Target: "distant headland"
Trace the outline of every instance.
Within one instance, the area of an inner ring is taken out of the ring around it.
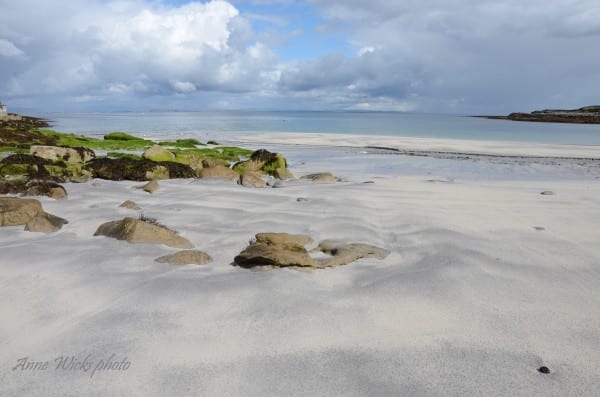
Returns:
[[[588,106],[577,109],[570,110],[556,109],[549,109],[534,111],[530,113],[512,113],[507,116],[474,116],[483,118],[518,121],[541,122],[570,123],[583,124],[600,124],[600,106]]]

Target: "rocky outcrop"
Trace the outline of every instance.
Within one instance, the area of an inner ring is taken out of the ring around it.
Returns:
[[[317,263],[310,257],[304,246],[312,241],[312,237],[305,235],[295,235],[284,233],[260,233],[255,236],[255,241],[250,244],[247,248],[234,258],[234,263],[239,266],[244,268],[267,267],[318,267]]]
[[[264,149],[260,149],[252,153],[250,159],[236,163],[232,169],[240,174],[249,173],[262,173],[273,176],[280,179],[288,179],[294,177],[287,169],[287,161],[284,156],[279,153],[273,153]]]
[[[10,197],[0,197],[0,226],[7,226],[24,225],[31,221],[35,217],[39,214],[43,213],[42,205],[38,200],[32,199],[25,199]]]
[[[324,184],[333,183],[337,180],[335,178],[331,173],[327,172],[319,172],[321,173],[316,173],[305,175],[299,178],[302,180],[307,180],[316,183]]]
[[[129,180],[140,181],[156,179],[156,173],[161,172],[165,178],[192,178],[196,176],[194,170],[187,165],[174,162],[156,162],[151,160],[145,159],[117,158],[119,159],[104,158],[100,158],[89,162],[86,166],[93,174],[97,178],[112,180]]]
[[[600,124],[600,106],[588,106],[581,108],[572,110],[554,109],[550,109],[535,111],[528,113],[524,113],[520,112],[512,113],[507,116],[481,116],[490,119],[498,119],[518,121],[539,122],[575,123],[578,124]]]
[[[202,168],[199,172],[199,176],[202,178],[211,179],[215,179],[231,181],[236,182],[239,180],[240,175],[228,167],[221,165],[214,165],[206,168]]]
[[[202,251],[196,250],[183,250],[185,251],[180,251],[173,254],[163,256],[155,259],[156,262],[169,264],[172,265],[187,265],[191,264],[200,265],[204,265],[212,262],[212,258],[207,254]]]
[[[81,147],[71,147],[45,146],[39,145],[30,147],[30,154],[34,156],[53,161],[63,161],[73,163],[85,163],[96,158],[95,154],[93,150]]]
[[[25,226],[26,231],[34,232],[49,233],[55,232],[61,229],[63,225],[68,223],[67,220],[48,213],[42,212],[37,215],[28,222]]]
[[[131,243],[163,244],[172,247],[186,249],[193,248],[193,245],[186,239],[176,234],[175,232],[153,220],[147,219],[140,219],[127,217],[121,220],[108,222],[99,226],[94,236],[105,236],[127,241]]]
[[[67,193],[64,187],[54,182],[44,181],[30,181],[25,187],[25,189],[22,194],[24,196],[46,196],[52,198],[56,200],[60,200],[67,199]]]

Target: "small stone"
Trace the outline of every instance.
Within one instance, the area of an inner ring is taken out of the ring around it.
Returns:
[[[552,191],[543,191],[539,194],[544,195],[554,195],[556,194]]]
[[[537,231],[544,231],[545,229],[544,227],[538,226],[534,226],[533,228]]]
[[[141,185],[141,189],[147,192],[152,194],[153,193],[160,187],[159,183],[155,180],[153,180],[142,186]]]
[[[307,198],[303,197],[299,197],[295,200],[298,202],[308,202],[309,200]]]
[[[141,207],[140,207],[134,202],[130,200],[127,200],[125,201],[118,207],[130,209],[138,211],[141,210]]]
[[[545,366],[542,366],[538,368],[538,372],[545,374],[549,374],[550,372],[549,368]]]

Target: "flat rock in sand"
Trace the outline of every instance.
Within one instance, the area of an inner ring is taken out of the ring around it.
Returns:
[[[317,263],[310,257],[304,245],[312,241],[311,236],[301,235],[293,235],[285,233],[259,233],[251,244],[233,259],[236,265],[246,268],[267,267],[318,267]]]
[[[240,176],[239,174],[228,167],[221,165],[214,165],[207,168],[204,168],[199,171],[201,178],[213,179],[226,180],[236,182],[239,180]]]
[[[240,176],[240,184],[245,187],[262,188],[266,187],[266,182],[258,175],[254,173],[245,173]]]
[[[95,236],[101,235],[127,241],[131,243],[163,244],[171,247],[187,249],[194,248],[190,241],[178,235],[173,231],[162,225],[140,219],[132,218],[125,218],[121,220],[109,222],[100,225],[94,235]]]
[[[313,182],[316,183],[324,183],[322,184],[330,183],[334,183],[336,180],[334,176],[331,173],[327,172],[322,172],[320,173],[315,173],[302,176],[302,177],[299,178],[303,180],[308,180]]]
[[[390,253],[389,251],[372,245],[360,243],[351,243],[347,244],[334,240],[324,240],[319,244],[318,249],[322,252],[332,256],[329,258],[323,259],[318,261],[321,267],[331,267],[349,264],[361,258],[375,257],[379,259],[385,259]]]
[[[140,187],[142,190],[152,194],[153,193],[160,187],[159,183],[155,180],[153,180]]]
[[[186,265],[190,264],[203,265],[210,263],[213,259],[209,255],[202,251],[196,250],[184,250],[172,254],[163,256],[154,260],[157,262],[162,263],[166,263],[172,265]]]

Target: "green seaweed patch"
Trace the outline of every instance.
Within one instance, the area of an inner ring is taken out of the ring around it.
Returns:
[[[268,174],[272,174],[279,168],[287,168],[287,164],[286,160],[284,156],[278,153],[274,156],[274,158],[264,164],[261,168],[262,171]]]
[[[25,148],[22,148],[14,146],[0,146],[0,152],[7,153],[5,152],[12,153],[25,153],[29,152],[29,150]]]
[[[108,140],[127,141],[140,141],[140,140],[144,141],[144,139],[122,132],[112,132],[105,135],[104,136],[104,140]]]
[[[177,149],[170,151],[176,155],[175,161],[187,163],[191,161],[207,159],[214,159],[223,160],[229,162],[238,161],[243,157],[248,157],[253,151],[236,147],[216,147],[214,148],[207,148],[185,149],[179,150]]]
[[[179,139],[175,141],[165,141],[159,142],[159,145],[163,146],[181,148],[196,148],[196,146],[203,145],[201,142],[195,139],[191,138],[186,138],[188,139]]]
[[[130,159],[139,160],[143,158],[140,155],[132,153],[122,152],[117,152],[111,151],[113,152],[107,152],[107,157],[118,159],[116,158],[126,158]]]
[[[40,133],[47,138],[54,139],[57,146],[79,147],[83,147],[91,149],[110,150],[142,150],[154,142],[138,138],[131,140],[109,139],[98,139],[81,135],[61,133],[51,130],[41,130]]]

